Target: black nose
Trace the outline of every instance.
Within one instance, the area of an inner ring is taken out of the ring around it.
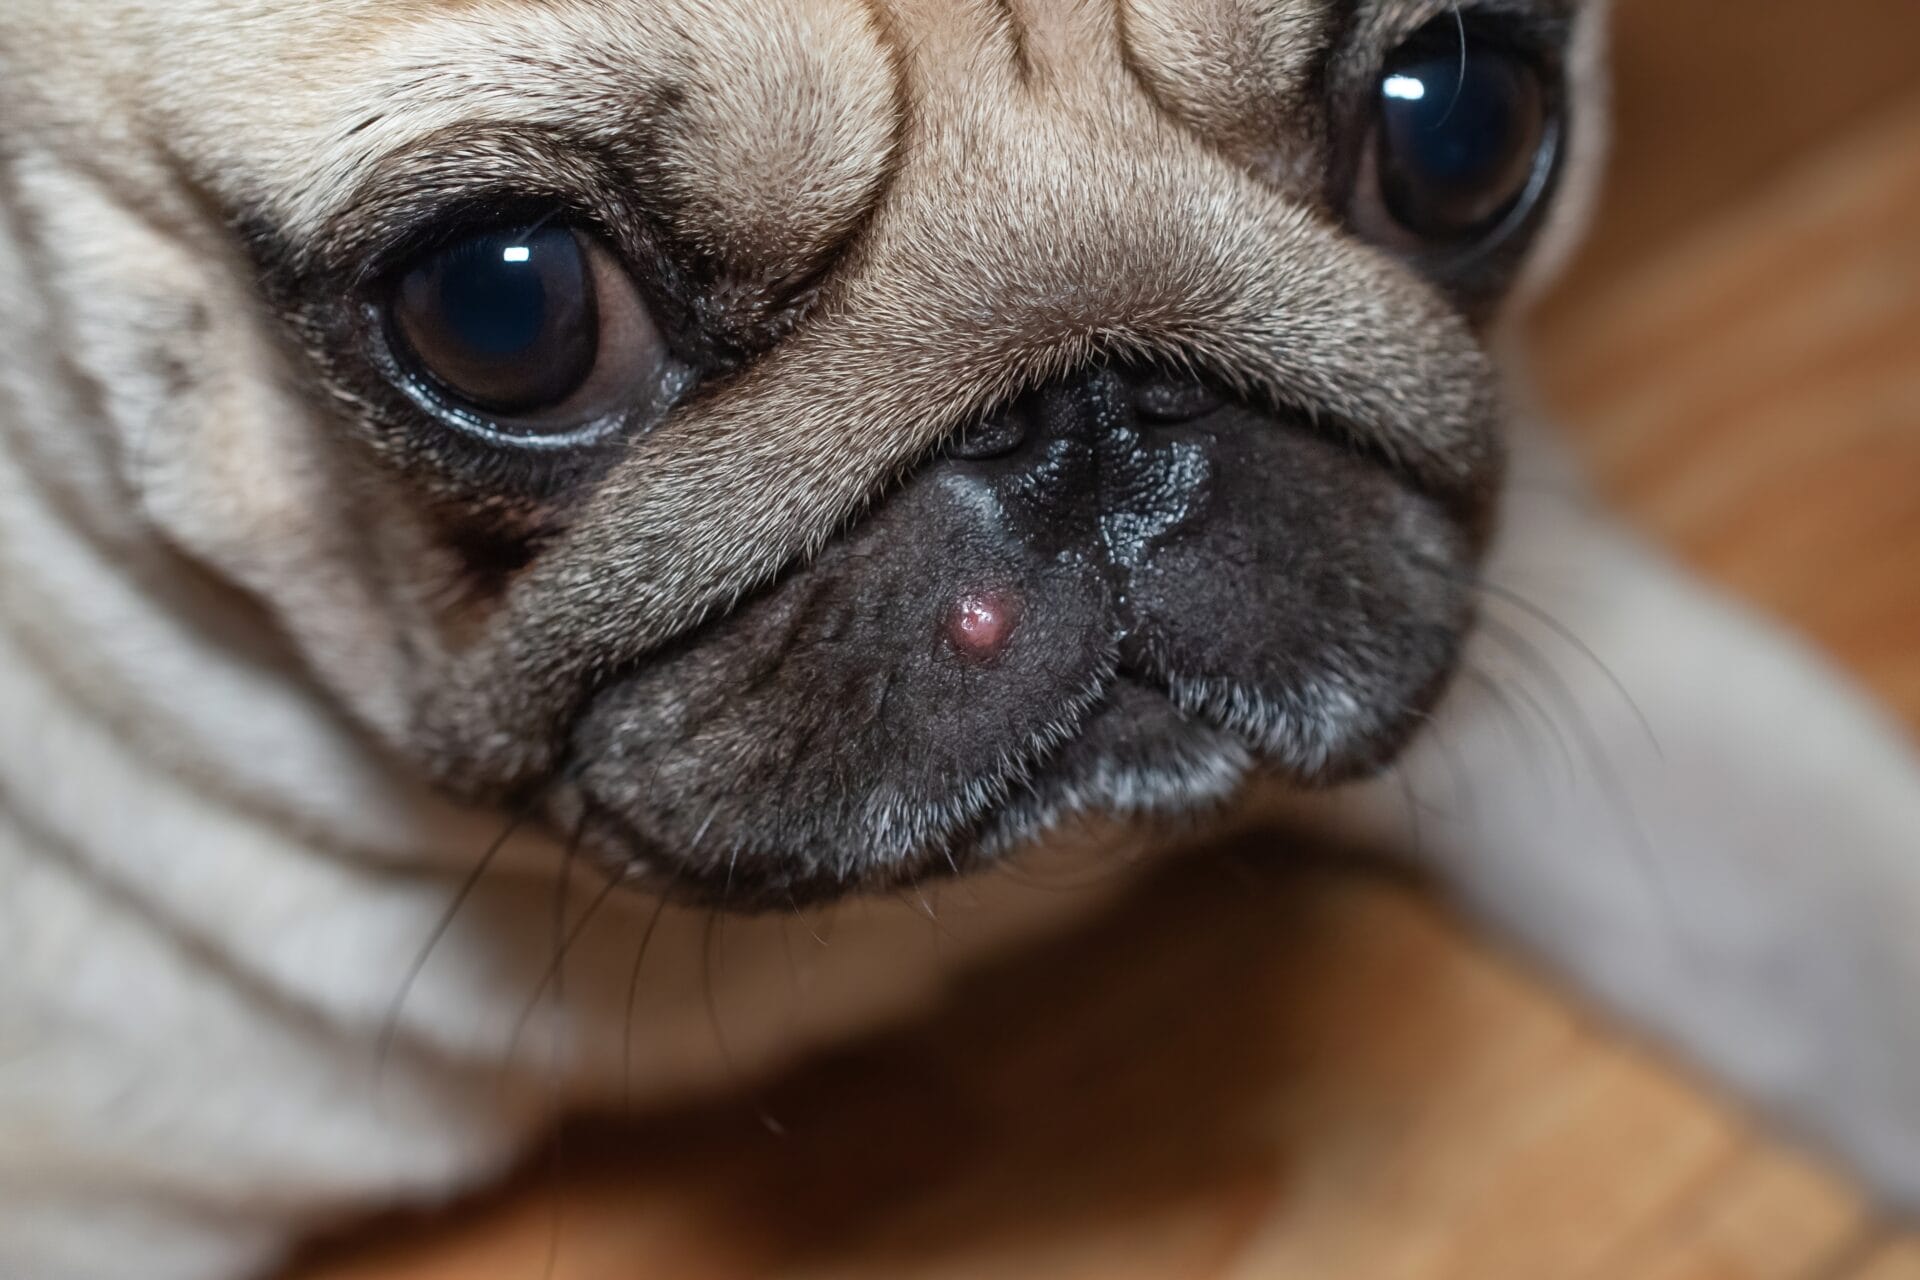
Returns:
[[[963,427],[949,440],[948,453],[957,460],[982,461],[1006,457],[1031,441],[1051,439],[1091,440],[1095,435],[1134,426],[1171,425],[1198,420],[1223,408],[1226,402],[1215,389],[1197,377],[1142,366],[1109,365],[1088,369],[1030,390]]]
[[[1199,379],[1109,362],[1036,387],[956,434],[944,465],[960,492],[986,497],[997,530],[1049,555],[1065,554],[1118,570],[1134,562],[1155,540],[1204,515],[1214,476],[1209,446],[1212,431],[1236,408]]]

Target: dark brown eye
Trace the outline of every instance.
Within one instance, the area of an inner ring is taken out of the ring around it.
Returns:
[[[1558,132],[1543,71],[1536,61],[1473,25],[1442,18],[1415,35],[1390,57],[1377,82],[1373,129],[1355,217],[1363,230],[1390,241],[1415,240],[1422,247],[1458,250],[1491,240],[1523,218],[1546,185]]]
[[[609,255],[586,236],[562,227],[528,231],[500,230],[472,234],[422,256],[401,274],[388,307],[396,352],[407,372],[448,408],[513,436],[562,435],[604,418],[656,390],[668,358],[664,342],[630,280]]]

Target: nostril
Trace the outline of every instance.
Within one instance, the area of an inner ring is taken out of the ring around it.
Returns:
[[[1195,378],[1151,377],[1136,380],[1131,387],[1134,411],[1142,422],[1164,424],[1192,421],[1219,410],[1226,402],[1224,397],[1205,383]]]
[[[1000,407],[990,414],[967,425],[950,441],[949,452],[953,457],[969,460],[985,460],[1003,456],[1019,448],[1027,439],[1027,412],[1017,403]]]

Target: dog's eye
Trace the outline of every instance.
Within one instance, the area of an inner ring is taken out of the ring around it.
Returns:
[[[1372,128],[1355,199],[1354,220],[1364,234],[1404,247],[1458,251],[1488,244],[1524,220],[1548,184],[1558,133],[1546,77],[1538,62],[1477,25],[1448,18],[1429,25],[1395,51],[1377,81]]]
[[[421,256],[401,272],[388,304],[395,351],[408,374],[448,408],[512,435],[536,437],[564,434],[614,414],[658,386],[667,358],[665,343],[630,279],[606,251],[583,234],[563,227],[526,231],[500,230],[472,234]]]

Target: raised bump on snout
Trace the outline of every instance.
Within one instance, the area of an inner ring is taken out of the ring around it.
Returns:
[[[1003,588],[988,588],[969,592],[952,601],[943,615],[941,628],[944,639],[954,654],[967,663],[979,666],[990,666],[999,662],[1010,648],[1023,612],[1022,598],[1016,591]]]

